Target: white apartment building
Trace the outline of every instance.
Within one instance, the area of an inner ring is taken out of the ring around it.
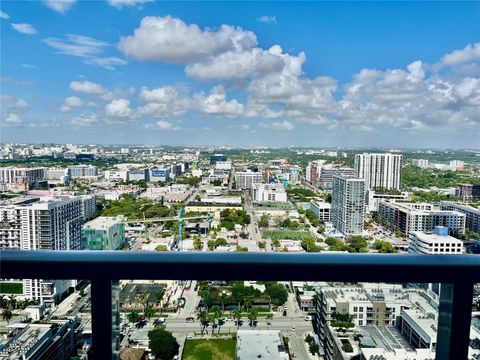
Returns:
[[[241,171],[235,172],[235,178],[236,188],[241,190],[248,189],[252,189],[254,184],[263,182],[263,176],[261,172],[254,172],[250,170],[246,170],[248,171]]]
[[[370,189],[379,188],[400,190],[401,184],[401,176],[403,156],[399,154],[383,153],[364,153],[355,155],[354,175],[365,180],[365,188]]]
[[[104,172],[104,176],[106,180],[113,181],[127,181],[128,179],[128,171],[126,170],[108,170]]]
[[[464,234],[466,217],[463,213],[457,211],[439,210],[435,210],[431,204],[422,203],[418,204],[412,203],[392,203],[380,200],[378,213],[378,217],[381,223],[391,226],[395,230],[400,230],[407,239],[409,233],[414,231],[433,232],[436,226],[443,226],[449,228],[449,234],[456,237],[460,237]]]
[[[364,227],[365,188],[365,183],[363,179],[351,177],[337,176],[333,176],[333,183],[332,199],[331,212],[331,221],[336,229],[346,235],[362,234]]]
[[[9,167],[7,168],[0,168],[0,191],[9,190],[16,188],[20,190],[28,190],[32,187],[39,183],[47,180],[47,173],[46,168],[37,167],[35,168],[29,168]]]
[[[463,248],[463,242],[460,240],[448,235],[448,229],[444,227],[436,227],[433,235],[418,231],[411,232],[409,239],[409,253],[424,254],[433,254],[437,255],[444,254],[450,255],[455,254],[462,254]]]
[[[324,358],[328,360],[349,359],[357,353],[362,354],[363,349],[357,345],[353,337],[338,330],[336,314],[348,314],[352,317],[351,321],[355,327],[354,333],[363,334],[365,338],[377,337],[377,341],[367,348],[368,351],[380,352],[394,348],[398,351],[405,351],[409,359],[429,359],[410,357],[417,349],[425,349],[421,353],[433,353],[436,348],[436,324],[438,316],[438,300],[433,292],[422,289],[406,289],[398,284],[384,284],[360,283],[356,285],[322,286],[317,288],[318,299],[315,305],[317,327],[321,346],[324,352]],[[341,339],[346,340],[354,344],[354,352],[347,353],[343,352]],[[387,337],[381,337],[386,333],[391,335]]]
[[[260,184],[256,183],[252,185],[252,197],[254,203],[287,203],[287,195],[283,185],[279,184]]]
[[[80,250],[81,246],[83,218],[83,205],[80,197],[73,197],[63,196],[61,197],[45,197],[33,202],[31,198],[24,201],[18,201],[14,203],[0,205],[0,249],[31,250]],[[13,281],[23,283],[23,292],[21,296],[25,298],[38,299],[42,302],[52,302],[70,287],[76,284],[70,280],[56,280],[27,279]]]
[[[72,178],[85,177],[94,177],[99,175],[98,167],[97,166],[89,165],[80,165],[76,166],[72,166],[68,168]]]
[[[465,214],[466,218],[465,223],[465,227],[480,234],[480,209],[476,208],[472,206],[461,204],[455,204],[454,202],[446,201],[442,201],[440,207],[442,210],[446,210],[455,211]]]
[[[314,213],[317,219],[325,222],[329,222],[331,217],[330,215],[331,211],[331,204],[327,202],[310,202],[309,205],[310,210]]]
[[[380,193],[373,190],[366,190],[366,198],[367,212],[371,212],[378,211],[379,204],[382,200],[391,202],[404,201],[409,201],[410,197],[408,192],[403,192],[395,194],[396,193]]]

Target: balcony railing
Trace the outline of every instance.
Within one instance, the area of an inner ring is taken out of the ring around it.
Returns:
[[[0,251],[0,278],[87,279],[91,281],[92,321],[92,342],[95,359],[112,359],[112,281],[123,279],[196,280],[284,280],[357,282],[442,283],[440,299],[436,360],[457,359],[467,359],[468,352],[474,283],[480,282],[480,255],[437,255],[339,254],[223,253],[195,253],[191,252],[161,253],[106,251]]]

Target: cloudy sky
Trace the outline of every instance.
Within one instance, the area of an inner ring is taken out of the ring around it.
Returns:
[[[288,3],[156,2],[152,0],[45,1],[1,1],[1,142],[18,142],[268,145],[434,147],[480,147],[480,3],[416,2],[388,3]]]

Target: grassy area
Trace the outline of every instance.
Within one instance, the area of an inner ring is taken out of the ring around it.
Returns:
[[[261,232],[262,239],[266,239],[271,238],[271,240],[278,240],[282,239],[295,240],[300,240],[311,239],[312,237],[311,233],[307,231],[299,231],[279,230],[265,230]]]
[[[0,293],[3,294],[22,294],[23,292],[23,283],[5,282],[0,282]]]
[[[236,340],[230,338],[228,339],[217,339],[203,340],[205,339],[186,340],[182,358],[184,360],[235,360],[235,352]]]

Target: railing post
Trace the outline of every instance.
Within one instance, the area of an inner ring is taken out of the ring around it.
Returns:
[[[92,343],[93,359],[106,360],[112,359],[112,282],[109,280],[92,280],[91,287],[92,320]]]
[[[441,284],[439,314],[437,340],[436,355],[436,360],[461,359],[467,359],[468,355],[471,321],[474,283],[470,281],[465,281],[459,280],[452,284]]]

